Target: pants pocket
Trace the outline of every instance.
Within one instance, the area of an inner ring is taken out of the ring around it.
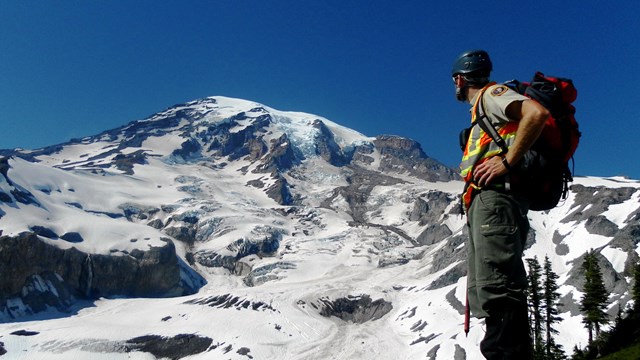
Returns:
[[[501,280],[505,281],[512,277],[516,270],[521,259],[522,250],[520,246],[520,237],[518,234],[518,226],[511,225],[483,224],[480,229],[486,249],[483,253],[483,260],[492,270],[494,280]]]

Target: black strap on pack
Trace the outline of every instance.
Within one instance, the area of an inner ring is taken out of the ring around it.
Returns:
[[[480,95],[478,106],[476,108],[475,121],[485,133],[487,133],[498,146],[501,150],[500,155],[505,155],[508,151],[508,147],[505,141],[499,134],[495,126],[491,122],[487,116],[484,110],[484,103],[483,99],[484,91],[479,94]],[[504,178],[504,187],[506,191],[511,191],[511,179],[509,174],[506,174]]]
[[[508,147],[505,141],[499,134],[496,128],[490,121],[486,115],[484,110],[483,99],[484,92],[483,91],[480,95],[479,103],[476,107],[475,121],[485,133],[487,133],[498,146],[501,150],[501,155],[505,155],[508,151]]]

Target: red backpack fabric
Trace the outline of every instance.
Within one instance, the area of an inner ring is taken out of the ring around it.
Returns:
[[[565,198],[568,191],[568,184],[573,180],[571,171],[568,164],[577,149],[581,135],[578,124],[575,118],[575,107],[571,104],[577,99],[577,91],[571,79],[547,76],[538,71],[531,82],[510,81],[506,84],[521,94],[537,101],[549,110],[551,114],[540,136],[527,155],[528,166],[522,177],[522,187],[531,202],[530,210],[548,210],[556,207],[561,198]]]
[[[571,159],[577,148],[581,134],[575,116],[575,107],[571,104],[577,99],[577,90],[570,79],[547,76],[538,71],[531,82],[520,83],[514,80],[507,84],[520,93],[537,101],[548,109],[552,115],[547,122],[537,146],[543,151],[555,153],[549,155],[556,157],[559,151],[563,161],[567,162]]]

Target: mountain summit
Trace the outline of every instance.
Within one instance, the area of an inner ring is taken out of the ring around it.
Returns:
[[[279,111],[251,101],[221,97],[210,97],[174,107],[116,129],[38,150],[0,150],[0,314],[2,334],[0,348],[8,352],[66,356],[124,358],[146,352],[158,357],[293,359],[326,358],[390,358],[480,359],[477,345],[483,335],[481,323],[474,322],[468,338],[461,330],[465,285],[464,217],[459,211],[460,180],[453,170],[428,157],[417,142],[394,135],[369,137],[313,114]],[[629,268],[637,259],[640,183],[627,179],[578,178],[566,203],[544,214],[531,213],[532,230],[526,257],[549,255],[561,279],[563,300],[561,342],[567,350],[587,338],[575,330],[582,320],[577,308],[582,285],[579,270],[584,251],[597,248],[614,311],[629,300]]]

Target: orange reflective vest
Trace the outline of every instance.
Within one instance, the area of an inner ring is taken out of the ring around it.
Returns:
[[[475,167],[488,159],[501,153],[500,147],[479,126],[476,121],[477,108],[483,99],[483,95],[488,88],[497,83],[493,82],[484,87],[477,96],[472,109],[472,118],[471,116],[472,127],[464,150],[460,168],[461,175],[464,179],[466,183],[465,190],[462,197],[464,207],[468,210],[474,195],[481,188],[475,184],[473,177],[473,171]],[[515,139],[516,131],[518,127],[518,122],[496,122],[495,118],[490,113],[486,113],[489,119],[495,126],[499,134],[505,141],[507,147],[511,147]]]

